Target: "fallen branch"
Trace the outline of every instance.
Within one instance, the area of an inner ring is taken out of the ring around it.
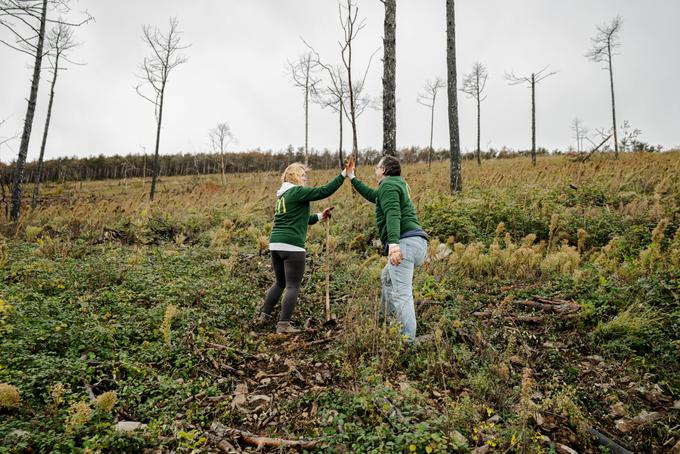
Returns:
[[[535,323],[537,324],[542,322],[544,320],[540,317],[536,316],[522,315],[516,316],[504,316],[503,318],[506,320],[524,323]],[[472,315],[478,318],[493,318],[493,312],[486,310],[488,311],[476,312],[472,313]]]
[[[579,162],[584,163],[603,145],[610,139],[612,135],[610,134],[598,145],[587,154],[588,155],[582,156],[578,156],[572,161],[575,162]]]
[[[309,347],[315,345],[323,344],[331,341],[341,336],[341,334],[329,337],[308,342],[304,343],[304,347]]]
[[[542,310],[547,312],[551,312],[560,314],[577,312],[581,309],[580,305],[572,301],[558,300],[550,300],[540,297],[535,296],[532,301],[527,300],[519,301],[516,303],[524,306]]]
[[[290,448],[309,449],[316,447],[319,443],[318,441],[296,440],[290,440],[279,438],[264,437],[242,430],[227,427],[216,421],[211,424],[210,433],[206,434],[210,440],[218,446],[227,438],[240,438],[247,444],[259,448],[266,447],[279,448],[286,447]]]
[[[602,433],[597,429],[593,427],[589,427],[588,432],[596,439],[599,444],[608,448],[615,454],[634,454],[622,446],[612,439]]]
[[[195,400],[198,400],[203,398],[206,394],[206,393],[207,392],[203,391],[199,393],[194,395],[189,396],[188,398],[183,401],[183,404],[186,405]]]

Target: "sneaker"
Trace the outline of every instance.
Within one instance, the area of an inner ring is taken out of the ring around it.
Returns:
[[[300,330],[295,328],[291,323],[292,322],[283,322],[281,321],[277,323],[276,332],[278,334],[296,334],[301,332]]]
[[[254,318],[252,322],[252,326],[256,328],[263,328],[269,325],[273,322],[273,316],[265,313],[259,313],[259,315]]]

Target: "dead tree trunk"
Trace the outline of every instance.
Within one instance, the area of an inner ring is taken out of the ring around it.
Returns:
[[[152,179],[150,191],[150,200],[154,199],[159,170],[159,153],[160,135],[161,131],[164,100],[165,82],[163,82],[160,92],[159,98],[157,122],[157,129],[155,143],[155,147],[154,158],[152,164]]]
[[[31,209],[34,210],[37,205],[37,199],[39,194],[42,172],[44,156],[48,134],[50,123],[53,104],[55,91],[55,87],[58,73],[58,56],[55,61],[55,65],[53,73],[53,78],[51,83],[47,114],[45,124],[37,167],[34,187],[33,190],[31,205]]]
[[[383,46],[384,50],[383,69],[383,155],[396,155],[396,103],[395,99],[396,81],[396,0],[382,0],[385,7],[384,30],[384,35]]]
[[[448,95],[449,106],[448,107],[450,150],[451,156],[450,179],[450,189],[453,193],[462,191],[461,158],[460,152],[457,89],[456,57],[455,42],[455,4],[454,0],[446,0],[447,26],[447,73]]]
[[[485,66],[478,62],[473,65],[472,72],[464,76],[462,91],[476,101],[477,113],[477,131],[476,154],[477,164],[481,166],[481,102],[486,99],[486,95],[483,96],[483,94],[488,76],[488,72]]]
[[[443,80],[437,77],[434,82],[427,81],[424,88],[424,92],[418,93],[417,100],[418,103],[430,109],[430,136],[428,154],[427,162],[430,169],[433,152],[433,136],[434,114],[438,90],[444,86]]]
[[[142,84],[137,85],[136,91],[140,96],[154,105],[157,125],[154,156],[152,166],[152,179],[150,193],[150,200],[154,199],[159,172],[159,149],[164,103],[164,96],[169,75],[172,70],[188,60],[184,57],[176,54],[180,51],[188,47],[179,45],[181,41],[177,18],[171,18],[169,30],[166,36],[157,28],[153,29],[149,26],[143,26],[143,40],[151,48],[151,56],[145,58],[141,67],[143,72],[140,78],[149,85],[150,94],[146,94],[141,90]]]
[[[612,110],[612,131],[614,138],[615,159],[618,158],[619,146],[616,119],[612,59],[613,52],[620,46],[619,36],[622,26],[622,20],[618,15],[611,23],[602,25],[597,27],[598,33],[592,40],[592,47],[586,55],[592,62],[605,63],[609,72]]]
[[[433,97],[433,101],[431,109],[430,133],[429,147],[428,154],[428,168],[431,168],[431,164],[433,155],[433,134],[435,102],[436,93],[435,92],[435,97]]]
[[[533,72],[531,75],[531,87],[532,109],[532,146],[531,153],[532,165],[536,166],[536,132],[535,109],[535,75]]]
[[[31,203],[32,211],[36,208],[42,177],[47,139],[49,131],[55,94],[55,88],[59,71],[63,69],[59,67],[62,55],[66,61],[69,61],[67,52],[78,45],[73,41],[72,31],[69,25],[63,23],[59,23],[50,31],[48,39],[50,49],[49,53],[53,54],[54,60],[51,62],[53,71],[46,119],[43,134],[38,162],[34,180],[34,185]]]
[[[304,149],[305,157],[305,166],[308,166],[309,161],[308,144],[308,138],[309,124],[308,120],[309,116],[309,88],[310,66],[311,54],[307,54],[307,61],[305,79],[305,85],[304,89],[305,97],[304,105],[305,115],[305,151]]]
[[[476,142],[477,148],[476,153],[478,166],[481,166],[481,148],[480,144],[481,138],[481,99],[480,101],[481,94],[479,89],[477,89],[476,97],[477,103],[477,144]],[[476,76],[477,88],[480,84],[480,76],[478,73]]]
[[[527,84],[531,91],[531,113],[532,111],[531,128],[532,141],[531,150],[531,156],[532,164],[536,166],[536,120],[535,97],[535,89],[537,84],[538,84],[548,77],[549,77],[557,73],[556,72],[544,73],[548,69],[548,65],[538,72],[532,73],[530,77],[519,77],[512,73],[507,73],[506,71],[505,77],[509,82],[510,85]]]
[[[339,145],[338,152],[339,166],[342,170],[344,168],[343,147],[343,114],[344,116],[343,107],[343,101],[344,100],[340,99],[338,104],[339,120]]]
[[[615,159],[618,159],[619,147],[618,137],[617,132],[616,113],[615,104],[614,83],[613,79],[612,58],[612,53],[611,42],[609,42],[607,51],[608,55],[610,82],[611,99],[612,109],[612,126],[614,139],[615,155]]]
[[[42,63],[47,13],[47,0],[43,0],[40,21],[38,40],[36,48],[32,80],[27,109],[18,157],[16,164],[12,192],[12,205],[10,215],[12,221],[16,223],[18,221],[21,208],[21,200],[25,166],[35,110],[39,85],[41,67]]]

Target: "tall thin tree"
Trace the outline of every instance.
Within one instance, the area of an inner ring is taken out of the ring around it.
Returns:
[[[437,77],[434,82],[430,81],[426,82],[423,92],[417,94],[417,102],[430,109],[430,132],[428,158],[428,166],[430,168],[433,154],[433,138],[434,116],[436,100],[439,89],[444,88],[444,82],[441,78]]]
[[[225,149],[234,139],[234,137],[230,127],[227,122],[219,122],[216,127],[210,130],[209,137],[213,151],[220,153],[220,163],[221,183],[223,186],[226,182],[225,171]]]
[[[455,30],[455,0],[446,0],[447,36],[447,82],[448,104],[449,133],[451,158],[450,179],[450,189],[453,193],[462,191],[462,166],[460,148],[457,91],[456,47]]]
[[[384,52],[383,63],[383,100],[382,104],[383,118],[383,155],[396,155],[396,76],[396,0],[380,0],[383,4],[385,9],[384,20],[384,29],[383,48]]]
[[[310,98],[313,99],[318,95],[318,86],[321,81],[316,75],[318,67],[310,51],[305,54],[300,56],[297,62],[294,63],[288,62],[288,71],[295,86],[299,88],[303,91],[304,99],[305,135],[305,146],[304,150],[305,156],[305,165],[308,165],[309,155],[308,149],[309,129],[309,108]]]
[[[600,63],[605,62],[605,69],[609,70],[610,82],[612,117],[612,127],[614,140],[615,158],[618,159],[619,146],[617,130],[614,85],[613,75],[612,56],[615,55],[615,51],[620,45],[619,36],[623,23],[622,18],[618,15],[608,24],[597,26],[597,35],[593,38],[591,38],[592,46],[586,57],[592,61]]]
[[[164,33],[156,27],[152,28],[149,24],[143,27],[143,41],[151,50],[150,57],[145,57],[141,66],[142,74],[138,76],[143,81],[135,87],[136,92],[144,99],[153,104],[156,118],[156,132],[154,157],[152,167],[152,179],[150,193],[150,200],[154,199],[159,170],[158,161],[161,129],[165,95],[169,76],[174,69],[188,60],[180,52],[190,46],[182,46],[181,35],[177,18],[170,18],[168,32]],[[145,94],[145,90],[151,92]]]
[[[352,0],[348,0],[345,8],[340,2],[339,6],[339,17],[344,37],[338,42],[344,75],[343,76],[339,68],[323,62],[319,54],[312,46],[305,42],[306,46],[314,53],[316,63],[322,67],[330,78],[329,88],[337,102],[343,100],[341,110],[352,126],[352,154],[356,161],[358,154],[357,125],[356,120],[367,107],[373,107],[371,97],[365,93],[365,84],[372,60],[379,48],[371,54],[362,77],[353,81],[353,60],[352,45],[359,33],[365,26],[365,19],[358,20],[358,8]],[[342,120],[340,124],[342,131]]]
[[[476,62],[473,66],[472,71],[464,76],[463,86],[461,89],[465,94],[476,101],[477,113],[477,130],[476,153],[476,157],[478,165],[481,165],[481,151],[480,147],[481,133],[481,103],[486,99],[486,95],[484,93],[488,76],[488,72],[486,68],[483,64]]]
[[[583,125],[582,120],[578,118],[574,118],[572,122],[572,126],[571,127],[574,132],[577,146],[576,147],[579,154],[583,149],[583,142],[586,138],[586,135],[589,131],[581,125]]]
[[[49,47],[48,56],[52,70],[52,79],[50,85],[50,90],[47,113],[45,123],[40,151],[37,167],[35,174],[34,185],[31,203],[31,209],[36,209],[42,176],[44,157],[51,120],[55,94],[55,88],[59,72],[66,69],[60,60],[64,60],[72,63],[68,58],[68,52],[78,45],[73,41],[73,31],[71,27],[63,23],[58,23],[50,31],[48,38]]]
[[[74,26],[80,26],[90,21],[92,17],[86,12],[83,21],[72,23],[60,18],[54,20],[49,13],[61,15],[69,12],[68,0],[0,0],[0,24],[4,30],[8,31],[14,42],[0,38],[0,42],[10,48],[29,55],[33,60],[33,71],[22,135],[13,179],[12,194],[12,204],[10,214],[12,221],[16,223],[19,218],[26,160],[35,112],[39,87],[46,31],[46,24],[51,23],[62,23]]]
[[[531,102],[532,118],[531,122],[532,138],[531,159],[533,165],[536,165],[536,107],[535,88],[540,82],[549,77],[556,74],[556,72],[545,73],[549,66],[547,66],[537,72],[533,73],[529,76],[516,76],[513,72],[508,73],[506,72],[505,77],[511,85],[527,84],[531,90]]]
[[[352,45],[358,34],[365,26],[365,18],[358,22],[358,7],[351,0],[347,0],[346,15],[343,12],[341,6],[339,10],[340,21],[344,33],[343,40],[339,43],[341,50],[341,58],[347,74],[347,83],[349,94],[349,117],[352,129],[352,154],[355,160],[358,158],[358,145],[356,120],[357,116],[357,105],[354,91],[355,87],[352,81],[352,66],[353,62]]]

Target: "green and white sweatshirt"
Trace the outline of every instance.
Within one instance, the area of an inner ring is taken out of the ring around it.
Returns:
[[[411,200],[409,187],[402,176],[386,176],[380,183],[377,190],[369,187],[355,177],[351,179],[352,186],[366,199],[376,205],[376,220],[380,238],[383,244],[398,245],[401,234],[422,228],[417,218],[415,208]]]
[[[328,183],[318,187],[305,187],[285,182],[277,192],[274,225],[269,241],[269,249],[273,251],[297,251],[304,252],[308,226],[317,223],[321,217],[321,213],[310,215],[310,202],[323,199],[328,197],[338,190],[344,181],[344,177],[340,174]]]

